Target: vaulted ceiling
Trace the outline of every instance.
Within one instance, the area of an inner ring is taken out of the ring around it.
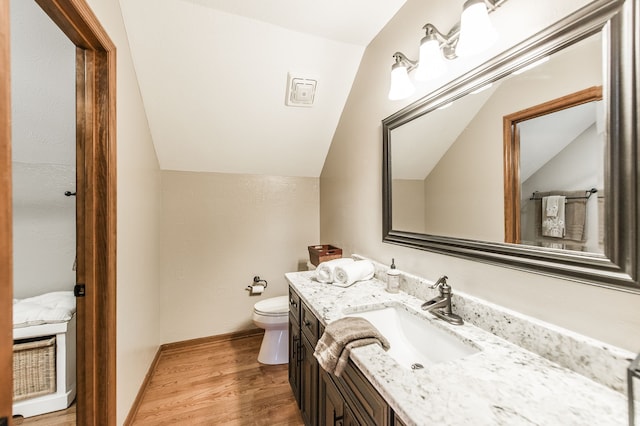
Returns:
[[[407,0],[326,0],[322,2],[303,0],[120,0],[135,67],[161,169],[174,170],[318,177],[321,172],[331,141],[366,46]],[[298,77],[317,80],[317,89],[312,107],[285,106],[288,73]]]

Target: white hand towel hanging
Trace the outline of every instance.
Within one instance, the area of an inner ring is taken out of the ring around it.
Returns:
[[[544,236],[556,238],[563,238],[565,234],[565,196],[549,196],[542,198],[542,235]]]
[[[547,204],[544,210],[547,217],[558,217],[559,208],[560,204],[564,205],[565,197],[563,196],[548,196],[544,198],[543,203]]]

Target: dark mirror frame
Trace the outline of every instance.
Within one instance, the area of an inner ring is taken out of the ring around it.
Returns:
[[[636,20],[640,9],[640,0],[596,0],[573,14],[388,117],[382,121],[383,150],[382,176],[383,220],[383,242],[445,254],[527,271],[640,294],[638,271],[640,247],[637,233],[640,216],[637,193],[640,176],[638,172],[637,136],[639,116],[637,107],[638,73],[640,66],[639,46],[640,34]],[[605,255],[495,242],[491,242],[417,233],[392,229],[392,206],[391,131],[396,128],[489,83],[509,75],[516,70],[601,31],[607,50],[603,56],[604,72],[603,91],[607,114],[607,128],[605,170]]]

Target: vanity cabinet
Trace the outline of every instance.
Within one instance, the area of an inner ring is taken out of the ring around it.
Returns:
[[[288,337],[288,379],[298,406],[300,406],[300,369],[298,361],[299,357],[301,332],[299,324],[300,304],[300,298],[296,293],[290,290],[289,297],[289,314]]]
[[[319,336],[320,328],[318,320],[295,292],[290,288],[289,297],[290,304],[289,319],[289,381],[306,426],[318,426],[317,412],[318,402],[318,376],[319,366],[313,352]]]
[[[306,426],[347,426],[366,425],[389,426],[402,425],[384,399],[369,382],[351,360],[340,377],[336,377],[320,368],[313,354],[317,341],[324,331],[320,322],[313,313],[301,300],[298,294],[290,286],[289,293],[290,304],[289,323],[289,381]]]
[[[406,424],[394,414],[393,415],[393,425],[396,426],[406,426]]]
[[[347,366],[339,378],[322,370],[321,375],[319,410],[321,414],[321,425],[375,425],[382,426],[393,425],[392,411],[386,402],[366,379],[355,365],[350,360]]]
[[[351,426],[364,424],[359,422],[328,373],[321,370],[320,377],[320,385],[319,394],[320,398],[319,424],[323,426]]]

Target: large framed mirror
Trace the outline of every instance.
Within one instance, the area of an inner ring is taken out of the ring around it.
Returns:
[[[640,292],[638,273],[638,246],[637,93],[638,29],[633,18],[638,5],[636,0],[596,0],[563,20],[383,120],[383,241],[632,292]]]

